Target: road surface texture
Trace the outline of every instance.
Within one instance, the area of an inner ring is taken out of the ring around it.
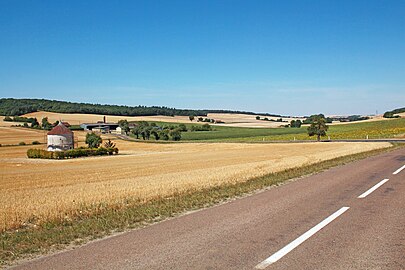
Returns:
[[[144,228],[94,242],[72,250],[34,260],[16,267],[16,269],[405,269],[405,169],[399,170],[405,163],[405,149],[401,149],[339,167],[311,176],[247,197],[214,207],[196,212]]]

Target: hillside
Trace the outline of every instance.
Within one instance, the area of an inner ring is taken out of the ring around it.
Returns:
[[[252,112],[248,112],[227,110],[204,110],[182,109],[171,108],[162,106],[128,106],[120,105],[98,104],[82,103],[61,101],[42,99],[25,99],[3,98],[0,101],[0,115],[15,116],[41,111],[45,111],[59,113],[99,114],[106,115],[133,116],[151,116],[155,115],[170,116],[188,116],[192,115],[197,116],[207,116],[208,113],[241,113],[253,115],[259,115]],[[264,113],[260,115],[268,116],[280,117],[280,115]]]
[[[394,110],[385,112],[384,114],[384,118],[388,118],[403,117],[405,113],[405,107],[401,108],[395,109]]]

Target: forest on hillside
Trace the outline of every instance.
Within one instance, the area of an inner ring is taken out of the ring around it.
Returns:
[[[17,116],[33,112],[42,111],[46,111],[60,113],[72,113],[95,114],[111,115],[130,116],[150,116],[154,115],[175,116],[207,116],[208,113],[243,113],[256,115],[256,113],[250,112],[226,110],[204,110],[182,109],[171,108],[162,106],[129,106],[117,105],[99,104],[81,103],[41,99],[25,99],[3,98],[0,101],[0,115],[9,116]],[[265,113],[260,115],[281,117],[279,115]]]

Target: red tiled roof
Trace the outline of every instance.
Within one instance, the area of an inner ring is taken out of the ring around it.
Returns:
[[[59,123],[57,126],[56,125],[53,129],[46,134],[50,135],[57,135],[72,134],[73,132],[62,124],[63,123]]]

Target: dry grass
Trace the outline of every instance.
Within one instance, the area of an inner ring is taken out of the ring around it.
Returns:
[[[297,117],[289,118],[284,118],[282,119],[288,122],[279,122],[256,120],[256,115],[220,113],[213,113],[206,116],[209,118],[223,121],[225,124],[211,124],[213,125],[233,127],[258,128],[278,128],[283,125],[287,124],[292,120],[304,120],[304,118]],[[66,121],[73,125],[78,125],[82,123],[95,122],[103,120],[103,115],[91,114],[71,114],[63,113],[41,112],[36,112],[23,115],[26,117],[36,117],[39,121],[44,117],[48,117],[49,122],[54,122],[58,120]],[[196,123],[196,120],[192,122],[189,120],[188,116],[176,116],[172,117],[168,116],[136,116],[132,117],[126,116],[106,116],[107,122],[117,122],[124,119],[131,121],[142,121],[159,122],[178,123]],[[381,116],[376,116],[360,122],[368,122],[384,120],[390,120]],[[0,126],[8,126],[18,124],[18,123],[0,121]],[[350,124],[354,122],[334,122],[330,125]],[[270,119],[276,120],[280,117],[260,116],[262,119],[266,117]]]
[[[268,121],[256,120],[256,115],[238,114],[217,113],[219,114],[208,114],[208,118],[222,121],[226,124],[214,124],[212,125],[230,126],[237,127],[276,128],[287,123],[272,122]],[[82,123],[102,121],[103,119],[103,115],[91,114],[69,114],[46,112],[35,112],[24,115],[26,117],[36,117],[39,121],[44,117],[48,117],[49,122],[54,122],[58,120],[66,121],[73,125],[77,125]],[[197,121],[191,122],[187,116],[176,116],[172,117],[168,116],[136,116],[132,117],[126,116],[106,116],[107,122],[117,122],[124,119],[131,121],[142,121],[178,123],[194,123]],[[261,116],[261,118],[267,118],[276,120],[278,117]],[[284,120],[290,121],[293,119],[299,119],[303,120],[303,118],[284,118]]]
[[[0,144],[3,145],[14,145],[19,143],[20,142],[25,142],[26,144],[30,144],[34,141],[38,141],[42,143],[46,143],[46,132],[42,130],[37,130],[25,128],[7,127],[0,127]]]
[[[15,145],[21,142],[25,142],[27,144],[31,144],[34,140],[44,144],[48,141],[46,135],[48,131],[46,130],[41,130],[19,127],[0,127],[0,144],[4,146],[5,145]],[[74,131],[75,141],[78,141],[80,146],[84,145],[85,131]]]
[[[25,123],[21,122],[16,122],[4,121],[4,117],[6,116],[1,116],[0,114],[0,127],[7,127],[19,125],[23,125]]]
[[[70,114],[64,113],[42,112],[33,112],[22,116],[29,117],[36,117],[40,121],[44,117],[48,117],[49,122],[54,122],[58,120],[68,121],[71,125],[78,125],[84,123],[93,123],[99,121],[103,121],[103,115],[91,114]],[[153,121],[160,122],[183,123],[190,123],[188,116],[176,116],[172,117],[168,116],[115,116],[108,116],[107,114],[106,119],[107,122],[117,122],[125,119],[129,121]]]
[[[0,147],[0,212],[0,228],[4,230],[27,225],[40,224],[45,221],[67,219],[78,214],[79,210],[88,205],[101,204],[105,207],[123,207],[127,198],[147,201],[176,193],[233,183],[242,182],[252,178],[287,169],[347,155],[391,146],[387,143],[311,143],[298,145],[294,144],[203,144],[153,144],[116,141],[122,155],[111,157],[85,158],[73,160],[28,160],[25,156],[25,150],[29,147]]]

